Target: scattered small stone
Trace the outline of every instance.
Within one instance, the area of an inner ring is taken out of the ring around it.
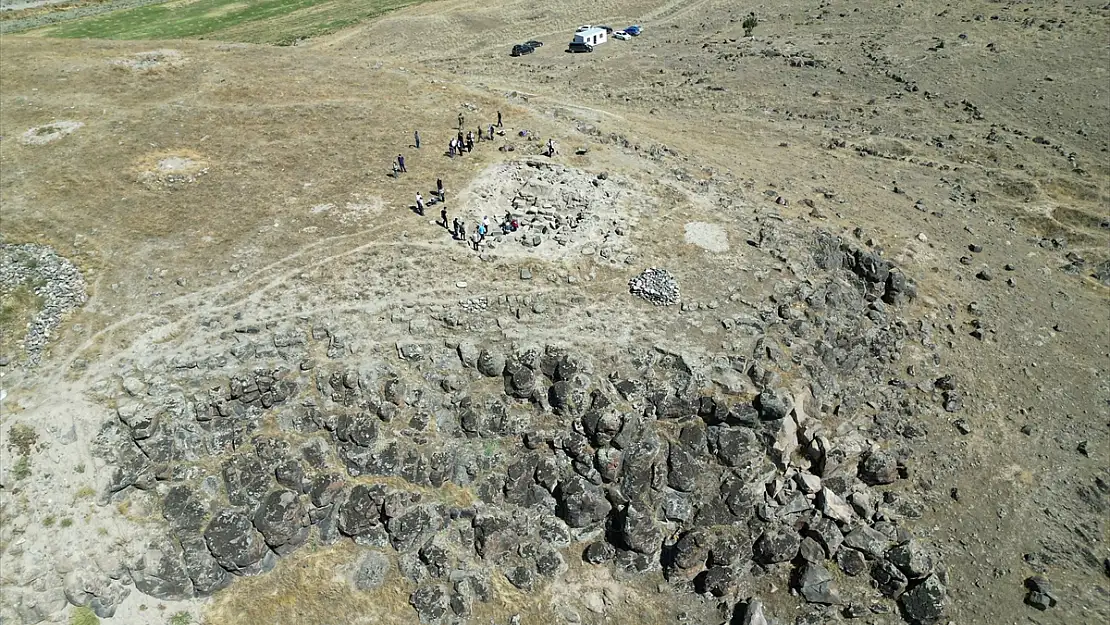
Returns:
[[[985,281],[989,281],[993,280],[993,275],[986,269],[982,269],[976,274],[976,278]]]
[[[967,435],[972,431],[970,425],[966,420],[961,418],[953,422],[957,430],[963,435]]]
[[[973,243],[968,246],[969,251],[976,253],[982,252],[983,249],[981,245],[975,244]]]

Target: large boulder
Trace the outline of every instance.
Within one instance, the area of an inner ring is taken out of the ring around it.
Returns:
[[[923,581],[912,588],[901,597],[900,602],[904,615],[912,625],[932,625],[940,620],[944,613],[947,602],[947,590],[940,580],[936,575],[931,575]]]
[[[759,418],[765,421],[772,421],[782,419],[788,416],[793,408],[793,402],[790,393],[783,389],[771,388],[763,391],[758,395],[755,401],[755,408],[758,410]]]
[[[155,466],[130,438],[118,440],[118,445],[114,445],[109,452],[114,459],[112,472],[108,480],[105,494],[110,495],[132,486],[145,490],[151,488],[155,482]],[[102,432],[101,437],[106,435]]]
[[[735,607],[732,622],[741,625],[770,625],[771,622],[765,614],[765,610],[762,602],[759,599],[753,598],[745,602],[738,603]]]
[[[519,525],[507,517],[491,515],[475,519],[473,523],[475,548],[476,552],[481,558],[495,562],[499,561],[504,557],[516,553],[520,545]]]
[[[791,560],[797,555],[801,542],[800,536],[792,530],[786,527],[764,532],[753,545],[753,553],[755,560],[761,564],[772,564]]]
[[[209,523],[204,535],[208,548],[218,563],[226,570],[237,575],[251,575],[259,573],[273,563],[272,553],[268,547],[262,534],[256,530],[250,518],[241,512],[231,509],[224,509],[217,513]]]
[[[107,619],[115,615],[116,607],[130,594],[131,588],[118,580],[114,580],[102,572],[92,568],[73,569],[64,577],[63,590],[68,601],[75,606],[86,606],[93,610],[98,617]]]
[[[715,597],[723,597],[731,593],[735,586],[737,581],[736,571],[732,568],[727,566],[713,566],[705,571],[697,580],[699,582],[698,589],[701,592],[710,594]]]
[[[876,563],[871,570],[871,574],[875,587],[884,595],[888,597],[895,598],[899,597],[904,591],[908,585],[908,581],[904,574],[891,562],[884,560]]]
[[[437,531],[442,528],[444,521],[442,511],[431,505],[416,506],[389,520],[387,527],[392,545],[398,551],[409,551],[421,546]]]
[[[667,550],[664,557],[664,572],[668,579],[690,579],[699,572],[706,565],[709,552],[708,541],[704,532],[695,530],[684,534]]]
[[[336,423],[335,434],[338,440],[345,443],[352,443],[360,447],[371,447],[378,438],[378,418],[364,412],[364,413],[340,415]]]
[[[692,492],[696,486],[700,468],[694,455],[682,444],[672,442],[669,447],[668,462],[668,486],[682,492]]]
[[[506,393],[513,397],[521,399],[530,399],[537,388],[537,374],[530,368],[519,365],[515,367],[510,375],[506,375],[505,382],[505,387]]]
[[[843,603],[833,581],[833,576],[823,565],[814,563],[805,564],[798,577],[797,586],[799,591],[807,602],[831,605],[837,605]]]
[[[923,578],[933,572],[934,566],[933,558],[923,546],[912,540],[892,547],[886,554],[886,559],[895,565],[910,579],[918,579]]]
[[[662,535],[654,519],[647,513],[630,504],[625,509],[619,518],[619,532],[621,541],[626,548],[645,554],[654,554],[659,551],[662,541]]]
[[[385,494],[381,487],[359,484],[354,487],[344,503],[339,507],[338,520],[338,528],[345,535],[355,537],[368,534],[380,527],[382,520],[382,510]]]
[[[307,493],[311,485],[311,482],[306,475],[303,466],[295,460],[291,459],[284,459],[275,464],[274,469],[275,476],[278,484],[293,491],[303,493]]]
[[[170,600],[186,599],[195,595],[192,583],[183,565],[180,551],[173,541],[164,539],[151,542],[140,555],[136,564],[131,567],[131,573],[136,589],[155,598]]]
[[[163,499],[162,504],[162,512],[170,527],[179,532],[198,532],[204,527],[208,514],[208,508],[193,491],[187,486],[179,484],[170,488]]]
[[[311,503],[318,508],[324,508],[339,503],[343,500],[345,493],[346,482],[339,474],[324,474],[318,476],[312,480],[309,492]]]
[[[504,373],[506,365],[506,360],[504,355],[499,352],[490,351],[489,349],[483,349],[478,357],[476,365],[479,372],[483,375],[489,377],[496,377],[500,376]]]
[[[238,455],[233,457],[225,463],[222,474],[227,492],[228,500],[231,505],[245,508],[252,513],[272,487],[271,472],[264,467],[258,458],[253,455]]]
[[[410,603],[417,612],[420,622],[426,624],[438,622],[441,617],[445,615],[448,609],[449,594],[443,585],[426,585],[420,587],[410,595]]]
[[[741,467],[748,463],[749,459],[756,455],[763,456],[763,447],[755,433],[751,430],[746,428],[713,427],[710,431],[712,439],[715,443],[714,448],[715,454],[723,465],[731,467]]]
[[[553,409],[564,416],[575,417],[581,416],[588,407],[589,403],[589,394],[586,388],[578,385],[571,381],[560,381],[553,384],[548,393],[548,400]]]
[[[866,483],[872,485],[883,485],[893,483],[898,477],[898,467],[896,457],[882,450],[878,450],[869,453],[861,459],[858,470],[858,476]]]
[[[590,564],[602,564],[611,561],[614,557],[616,553],[615,548],[609,543],[605,541],[596,541],[587,546],[583,553],[583,559]]]
[[[185,570],[193,584],[194,591],[197,596],[208,596],[226,587],[231,583],[232,575],[219,565],[209,550],[203,537],[195,535],[180,537],[182,548],[182,559]]]
[[[891,540],[883,533],[869,526],[861,525],[845,536],[844,544],[864,553],[873,559],[880,559],[891,545]]]
[[[661,466],[664,462],[657,440],[645,438],[628,447],[622,459],[621,493],[629,501],[646,510],[655,506],[655,493],[665,485],[666,467]]]
[[[557,501],[557,515],[565,521],[571,528],[582,528],[594,525],[604,520],[608,515],[611,509],[611,505],[601,489],[578,476],[574,476],[560,484],[556,490],[555,496]]]
[[[262,503],[254,516],[255,527],[261,532],[269,546],[279,555],[285,555],[304,543],[308,535],[309,529],[308,515],[297,493],[287,490],[278,490],[270,493]]]

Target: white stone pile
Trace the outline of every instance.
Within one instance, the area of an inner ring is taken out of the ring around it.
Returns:
[[[676,304],[679,300],[679,288],[676,280],[672,274],[664,269],[651,267],[629,281],[630,292],[648,301],[657,306],[667,306]]]

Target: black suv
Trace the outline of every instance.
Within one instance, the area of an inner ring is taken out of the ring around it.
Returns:
[[[516,57],[531,53],[535,51],[535,49],[533,46],[526,44],[518,44],[513,47],[511,52],[511,56]]]
[[[568,51],[575,53],[588,53],[593,51],[594,47],[590,44],[579,42],[573,42],[568,45]]]

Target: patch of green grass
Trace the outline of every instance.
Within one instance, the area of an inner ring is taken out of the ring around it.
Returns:
[[[43,518],[41,522],[43,526],[48,528],[53,526],[56,522],[56,518],[52,515],[50,515]]]
[[[171,3],[143,6],[72,21],[47,29],[46,34],[56,37],[122,39],[132,40],[193,38],[288,45],[300,39],[324,35],[393,10],[427,0],[199,0],[188,4]]]
[[[182,612],[178,612],[170,616],[168,623],[168,625],[190,625],[193,621],[192,615],[183,611]]]
[[[12,477],[17,481],[25,479],[30,476],[31,472],[30,461],[28,456],[24,455],[19,457],[12,467],[11,472]]]
[[[70,625],[99,625],[100,620],[92,609],[87,607],[77,607],[71,612]]]
[[[82,463],[75,466],[75,472],[79,474],[83,474],[85,472],[86,468],[85,464]]]
[[[60,527],[65,528],[72,526],[73,522],[72,518],[67,517],[60,520],[59,525]]]
[[[15,451],[21,456],[28,456],[31,452],[38,440],[38,435],[34,428],[28,425],[18,423],[13,425],[9,429],[9,448]]]
[[[93,497],[97,492],[90,486],[82,486],[75,494],[75,499],[84,499]]]

